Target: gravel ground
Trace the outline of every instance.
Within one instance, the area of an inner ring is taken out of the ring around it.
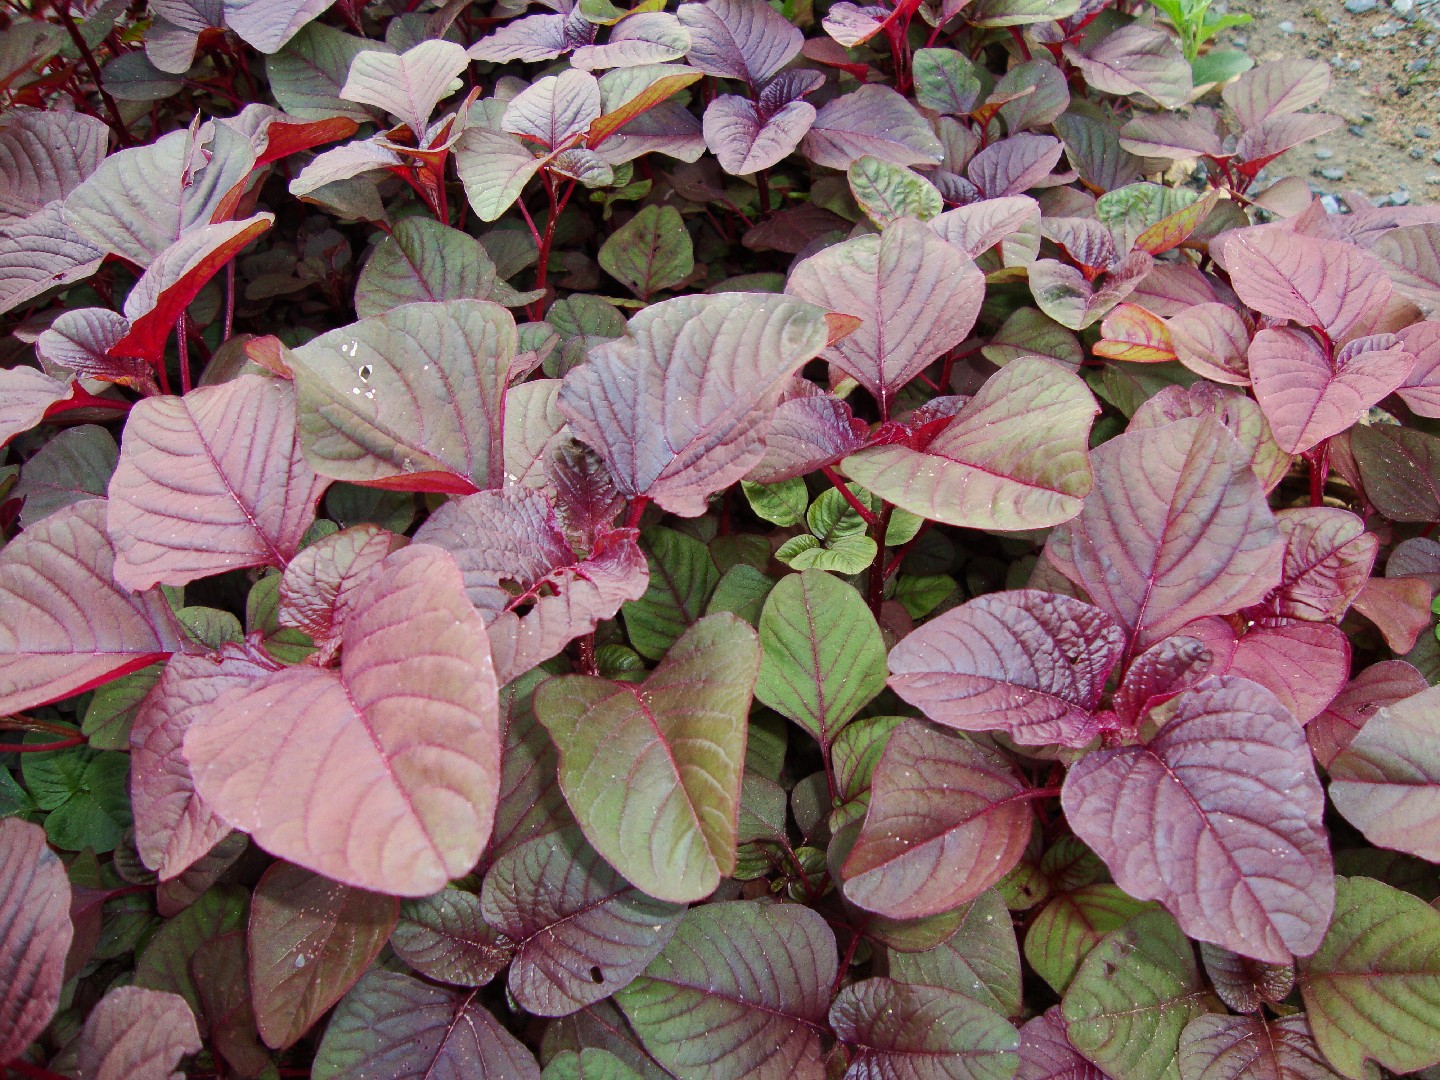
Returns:
[[[1379,203],[1440,202],[1440,0],[1229,0],[1228,11],[1251,14],[1253,22],[1222,36],[1222,42],[1246,49],[1259,62],[1293,55],[1323,60],[1332,66],[1333,87],[1319,108],[1343,117],[1345,126],[1284,156],[1266,171],[1274,177],[1290,174],[1306,177],[1318,194],[1342,195],[1347,190],[1361,190]]]

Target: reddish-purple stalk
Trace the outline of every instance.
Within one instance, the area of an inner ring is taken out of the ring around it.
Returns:
[[[878,620],[883,602],[883,595],[886,577],[884,571],[885,539],[893,509],[892,505],[882,500],[881,507],[871,530],[877,548],[875,556],[867,576],[867,602],[872,613]]]
[[[1318,508],[1323,505],[1325,489],[1328,479],[1330,452],[1330,441],[1327,437],[1305,455],[1309,467],[1310,505]]]
[[[176,322],[175,327],[182,395],[191,391],[191,375],[189,361],[188,343],[186,339],[186,327],[187,315],[182,311]]]
[[[6,744],[0,745],[0,751],[19,753],[33,753],[54,751],[66,749],[86,744],[89,740],[83,735],[78,735],[70,738],[50,743],[40,744]]]
[[[831,990],[831,998],[833,999],[840,989],[848,972],[869,921],[868,918],[863,920],[860,926],[853,928],[850,939],[845,952],[840,962]]]
[[[32,1078],[32,1080],[67,1080],[65,1076],[20,1060],[14,1060],[4,1067],[20,1077]]]
[[[821,471],[850,506],[862,519],[867,526],[873,527],[878,521],[877,515],[863,504],[831,466],[824,466]]]
[[[913,537],[898,548],[884,571],[883,578],[887,579],[893,576],[909,552],[935,523],[927,518],[922,524]]]
[[[595,635],[593,631],[577,639],[577,660],[580,673],[593,676],[599,674],[595,650]]]
[[[51,6],[60,19],[66,31],[90,72],[96,89],[108,115],[108,122],[123,147],[133,146],[134,142],[122,118],[115,100],[104,87],[100,68],[93,53],[69,11],[66,0],[51,0]]]
[[[517,200],[533,236],[537,242],[538,260],[534,287],[542,292],[542,296],[532,303],[527,310],[532,319],[537,321],[545,317],[548,263],[559,216],[564,210],[576,186],[576,181],[572,178],[559,195],[551,171],[547,169],[542,171],[542,177],[549,205],[549,213],[543,233],[539,232],[521,200]]]
[[[629,504],[626,518],[623,527],[630,529],[637,529],[643,516],[646,507],[651,500],[645,496],[636,496]]]

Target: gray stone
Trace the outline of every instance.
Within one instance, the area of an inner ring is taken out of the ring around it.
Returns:
[[[1412,145],[1408,151],[1410,157],[1415,160],[1420,160],[1424,158],[1425,154],[1423,147],[1416,145]]]
[[[1334,150],[1328,147],[1319,147],[1314,150],[1314,157],[1318,160],[1328,160],[1334,157]]]
[[[1277,24],[1277,29],[1284,34],[1292,34],[1296,31],[1296,27],[1292,21],[1286,20]]]
[[[1366,134],[1362,125],[1349,125],[1347,129],[1353,136],[1362,137]]]
[[[1352,59],[1345,64],[1346,70],[1350,72],[1358,72],[1361,68],[1361,62],[1357,57],[1356,59]]]
[[[1440,174],[1428,174],[1425,179],[1425,182],[1430,185],[1440,185]]]
[[[1325,179],[1331,181],[1338,181],[1344,179],[1347,171],[1342,167],[1337,166],[1319,169],[1320,175]]]
[[[1407,188],[1401,188],[1389,194],[1389,198],[1390,204],[1396,206],[1403,206],[1409,204],[1411,196]]]
[[[1378,0],[1346,0],[1345,5],[1345,9],[1352,14],[1362,14],[1374,10],[1378,5]]]
[[[1361,120],[1366,123],[1373,122],[1376,118],[1373,113],[1366,111],[1362,111],[1360,114]]]
[[[1332,214],[1337,214],[1341,213],[1341,206],[1338,199],[1334,195],[1326,194],[1320,197],[1322,205],[1326,212]]]
[[[1405,66],[1406,73],[1417,74],[1422,73],[1428,70],[1430,66],[1430,61],[1425,58],[1421,58],[1408,62]]]
[[[1413,130],[1414,137],[1418,139],[1429,139],[1433,136],[1434,132],[1430,126],[1421,124],[1416,126]]]
[[[1244,48],[1248,46],[1248,36],[1237,34],[1232,37],[1232,44],[1238,48]]]
[[[1404,18],[1413,16],[1415,5],[1415,0],[1390,0],[1390,7],[1396,14]]]
[[[1432,154],[1431,159],[1435,164],[1440,164],[1440,150],[1438,150]]]
[[[1385,39],[1394,36],[1401,28],[1399,25],[1391,22],[1387,22],[1375,27],[1371,31],[1371,36],[1376,39]]]

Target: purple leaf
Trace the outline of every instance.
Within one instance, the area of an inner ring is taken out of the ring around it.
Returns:
[[[19,105],[6,111],[0,131],[0,226],[8,226],[39,213],[50,203],[64,198],[98,168],[107,151],[109,132],[103,121],[78,111],[43,110]]]
[[[1440,854],[1436,823],[1440,821],[1440,756],[1436,752],[1435,703],[1440,694],[1429,688],[1413,696],[1389,703],[1377,712],[1327,766],[1331,776],[1330,795],[1337,809],[1376,846],[1407,852],[1433,862]]]
[[[473,867],[490,833],[499,778],[496,687],[483,622],[465,597],[460,572],[446,552],[426,545],[414,545],[391,554],[358,598],[343,631],[341,669],[289,668],[227,693],[191,725],[183,747],[200,794],[219,815],[273,853],[346,884],[401,895],[426,895]]]
[[[294,394],[288,383],[248,374],[229,383],[195,390],[184,397],[153,397],[141,402],[130,413],[118,468],[110,484],[107,524],[116,546],[115,578],[125,588],[140,591],[160,583],[178,585],[232,568],[265,565],[286,566],[314,518],[315,506],[328,481],[315,475],[301,454],[296,432]]]
[[[339,92],[339,98],[382,109],[405,124],[417,138],[425,134],[430,117],[439,101],[448,96],[453,82],[470,63],[463,47],[449,40],[424,40],[400,55],[376,50],[364,50],[352,60],[345,83]]]
[[[849,405],[798,376],[792,380],[772,415],[771,426],[766,436],[764,457],[748,474],[747,479],[760,483],[775,483],[807,474],[834,463],[864,445],[869,435],[868,425],[854,417]]]
[[[877,84],[868,84],[824,104],[819,110],[812,126],[801,145],[802,153],[817,165],[846,170],[857,159],[867,154],[900,166],[938,164],[943,158],[942,146],[920,113],[903,97],[890,88]]]
[[[344,625],[370,576],[391,552],[405,545],[406,539],[373,524],[360,524],[323,538],[300,551],[285,569],[279,591],[278,621],[281,625],[301,630],[308,635],[320,650],[317,662],[321,667],[332,658],[339,646]]]
[[[988,102],[993,104],[1001,100],[1003,95],[1011,98],[1000,105],[999,115],[1010,132],[1041,128],[1056,121],[1065,113],[1070,101],[1070,93],[1065,74],[1054,60],[1047,57],[1016,64],[997,80]]]
[[[23,221],[10,225],[0,233],[0,313],[7,312],[42,295],[52,288],[87,278],[99,268],[106,253],[73,230],[66,219],[61,202],[57,200]]]
[[[585,45],[577,49],[571,59],[572,66],[582,70],[596,70],[606,68],[628,68],[677,60],[685,56],[691,45],[692,37],[676,16],[662,11],[642,12],[623,18],[614,28],[605,45]]]
[[[782,1080],[823,1074],[821,1041],[837,963],[834,935],[819,913],[799,905],[740,901],[705,905],[688,911],[666,949],[616,999],[648,1050],[662,1066],[679,1076],[742,1076],[756,1080]],[[752,962],[764,956],[763,966]]]
[[[662,662],[641,685],[582,675],[562,676],[548,681],[536,692],[535,711],[560,751],[560,784],[588,840],[609,863],[653,897],[680,903],[703,899],[734,869],[747,716],[761,660],[756,632],[734,615],[722,613],[699,619],[671,646]]]
[[[1190,417],[1214,416],[1235,436],[1250,459],[1252,468],[1264,491],[1270,492],[1288,473],[1292,458],[1280,449],[1258,404],[1242,393],[1200,379],[1190,387],[1168,386],[1143,403],[1131,419],[1130,430],[1160,427],[1174,420]]]
[[[588,46],[594,40],[597,26],[582,17],[578,7],[568,15],[551,14],[526,16],[501,27],[469,48],[468,55],[471,59],[502,63],[516,60],[531,63],[551,60],[573,49]]]
[[[131,727],[131,796],[135,819],[135,845],[143,863],[165,880],[173,879],[212,850],[231,830],[197,795],[190,768],[182,752],[184,734],[196,717],[209,710],[226,691],[242,689],[275,669],[274,663],[264,663],[232,644],[214,656],[173,656],[161,677],[142,700]]]
[[[1424,676],[1408,663],[1398,660],[1378,662],[1362,670],[1306,728],[1308,739],[1317,761],[1327,770],[1337,754],[1350,745],[1356,735],[1379,710],[1421,693],[1429,687]]]
[[[431,896],[402,902],[398,922],[390,937],[390,945],[401,959],[417,973],[438,981],[463,986],[484,986],[509,963],[514,950],[514,944],[483,921],[480,896],[454,888],[446,888]]]
[[[1023,590],[990,594],[943,613],[902,640],[889,654],[890,687],[936,722],[960,730],[1001,730],[1021,744],[1083,746],[1097,731],[1091,713],[1098,707],[1109,673],[1125,649],[1125,636],[1106,614],[1088,604],[1057,594]]]
[[[842,869],[847,899],[864,909],[893,918],[919,918],[949,911],[970,900],[998,881],[1018,860],[1030,837],[1033,815],[1021,796],[1025,789],[1002,758],[961,736],[938,731],[918,721],[907,721],[893,733],[872,778],[870,806],[863,827]]]
[[[185,1000],[177,994],[123,985],[107,992],[90,1014],[77,1038],[77,1075],[85,1080],[171,1080],[180,1073],[173,1071],[182,1057],[200,1052],[202,1045],[194,1015]]]
[[[22,365],[0,370],[0,447],[18,434],[32,429],[42,421],[50,407],[72,395],[72,386],[28,366]]]
[[[585,131],[602,114],[601,93],[597,79],[587,72],[570,69],[557,76],[548,76],[540,79],[512,99],[506,107],[501,124],[504,130],[547,148],[554,149],[566,144]]]
[[[1404,295],[1432,310],[1440,304],[1440,223],[1430,222],[1399,227],[1388,231],[1375,242],[1374,253],[1382,262],[1394,283]]]
[[[892,11],[882,6],[861,7],[843,0],[831,6],[821,23],[827,34],[835,41],[848,49],[867,41],[881,31],[889,19]]]
[[[1150,272],[1155,260],[1146,252],[1137,250],[1129,253],[1099,279],[1098,287],[1077,268],[1057,260],[1039,259],[1030,266],[1028,274],[1031,292],[1042,311],[1066,327],[1077,330],[1090,326],[1132,293]]]
[[[485,621],[491,642],[498,680],[503,685],[556,654],[575,638],[594,631],[599,622],[613,617],[624,602],[641,598],[650,578],[633,530],[605,531],[587,559],[575,557],[545,494],[509,487],[447,502],[416,533],[417,542],[436,545],[452,553],[464,577],[466,593]]]
[[[1251,382],[1247,356],[1250,344],[1250,332],[1238,313],[1231,306],[1212,302],[1193,306],[1171,317],[1167,323],[1177,357],[1186,367],[1207,379],[1227,385],[1246,386]]]
[[[1205,156],[1218,159],[1226,156],[1219,131],[1219,118],[1214,110],[1199,106],[1188,116],[1171,113],[1148,113],[1136,116],[1126,122],[1119,132],[1120,145],[1131,153],[1145,157],[1177,159]]]
[[[554,744],[533,713],[533,694],[536,686],[550,675],[538,668],[502,688],[500,694],[502,733],[502,770],[495,825],[485,857],[489,862],[533,838],[561,829],[574,821],[558,782],[558,755]]]
[[[1096,275],[1112,267],[1119,259],[1114,238],[1109,228],[1094,218],[1046,216],[1041,222],[1041,235],[1059,247],[1070,262],[1088,274]],[[1107,328],[1105,336],[1113,336]]]
[[[830,1008],[830,1023],[838,1039],[852,1050],[847,1076],[855,1080],[979,1080],[1010,1076],[1015,1068],[1019,1039],[1016,1029],[999,1014],[957,990],[919,984],[909,984],[885,978],[869,978],[843,988]]]
[[[287,863],[277,861],[266,871],[254,888],[248,926],[249,979],[257,1028],[266,1045],[278,1050],[293,1046],[351,988],[380,953],[397,921],[398,903],[395,898],[348,887]]]
[[[1257,1017],[1205,1015],[1193,1019],[1182,1032],[1178,1059],[1181,1075],[1199,1080],[1274,1080],[1339,1080],[1340,1074],[1334,1072],[1312,1037],[1307,1020],[1303,1015],[1293,1015],[1274,1020]]]
[[[625,504],[598,455],[587,447],[573,440],[561,440],[544,463],[544,479],[556,502],[556,512],[560,527],[573,547],[583,552],[594,552],[603,537],[613,531],[613,522]]]
[[[715,98],[706,109],[703,128],[706,145],[727,172],[733,175],[746,175],[774,166],[794,150],[815,119],[816,109],[806,101],[791,101],[769,116],[756,103],[738,95],[725,95]]]
[[[1064,145],[1053,136],[1022,133],[992,143],[974,156],[967,169],[968,176],[981,192],[982,199],[993,199],[1019,195],[1040,183],[1048,177],[1064,152]]]
[[[1272,694],[1241,678],[1213,678],[1175,699],[1171,716],[1149,744],[1090,753],[1068,773],[1061,800],[1075,833],[1105,860],[1120,887],[1136,898],[1160,900],[1175,915],[1187,935],[1266,962],[1286,963],[1293,954],[1310,955],[1324,936],[1333,904],[1333,869],[1321,818],[1325,799],[1299,725]]]
[[[1069,1042],[1064,1019],[1058,1005],[1029,1021],[1020,1028],[1019,1066],[1013,1080],[1106,1080],[1106,1075],[1083,1057]]]
[[[1246,163],[1244,172],[1257,169],[1279,155],[1303,142],[1325,135],[1343,125],[1341,117],[1324,114],[1302,114],[1271,117],[1256,127],[1247,130],[1236,145],[1236,156]]]
[[[1223,100],[1234,111],[1240,131],[1254,128],[1269,118],[1298,112],[1322,99],[1330,85],[1330,71],[1323,61],[1292,58],[1261,64],[1242,74],[1222,91]]]
[[[1182,635],[1165,639],[1145,651],[1131,663],[1113,699],[1112,708],[1121,720],[1135,728],[1150,710],[1197,684],[1216,669],[1215,651],[1200,637]],[[1228,661],[1233,644],[1220,658]]]
[[[691,66],[709,75],[742,80],[754,86],[762,84],[794,58],[803,44],[803,35],[799,28],[761,0],[707,0],[703,3],[682,4],[678,11],[680,22],[689,30],[691,42],[686,58]]]
[[[134,595],[113,583],[114,552],[104,528],[105,503],[90,499],[59,510],[20,534],[0,552],[0,603],[8,615],[0,625],[0,668],[7,689],[0,693],[0,711],[7,714],[66,697],[139,668],[185,648],[185,638],[164,598],[155,591]]]
[[[845,459],[843,467],[848,476],[884,498],[916,514],[962,527],[1007,530],[1047,527],[1067,520],[1079,513],[1093,480],[1086,448],[1091,420],[1099,409],[1079,376],[1042,357],[1023,357],[1002,367],[928,442],[916,447],[902,443],[869,447]]]
[[[12,498],[25,500],[20,515],[21,526],[27,528],[59,509],[90,498],[104,498],[107,486],[118,460],[119,450],[108,431],[96,424],[63,429],[46,443],[25,463],[20,480],[10,492]]]
[[[47,846],[44,830],[17,817],[0,818],[0,879],[7,883],[0,897],[0,1067],[19,1057],[44,1031],[59,1005],[66,958],[74,931],[70,920],[71,888],[62,862]]]
[[[525,843],[497,860],[486,875],[482,899],[486,922],[518,944],[507,981],[516,1001],[529,1012],[544,1016],[566,1015],[619,991],[641,972],[668,943],[686,909],[646,896],[612,869],[586,841],[578,828],[571,827]]]
[[[335,0],[225,0],[225,22],[240,38],[262,53],[274,54],[286,45],[301,29],[327,10]]]
[[[375,1077],[464,1077],[468,1080],[540,1080],[540,1068],[527,1048],[476,1000],[476,991],[462,992],[434,986],[409,976],[377,968],[367,973],[341,1002],[333,1014],[315,1056],[314,1072],[333,1080],[364,1080]]]
[[[1064,46],[1064,54],[1080,71],[1088,84],[1104,92],[1124,96],[1138,93],[1147,95],[1163,107],[1177,108],[1187,103],[1193,88],[1190,67],[1175,38],[1161,31],[1137,25],[1129,25],[1093,38],[1086,47]]]
[[[1268,226],[1227,232],[1212,246],[1231,275],[1232,284],[1241,301],[1264,314],[1291,320],[1304,326],[1321,328],[1335,341],[1343,340],[1347,332],[1375,309],[1384,308],[1392,289],[1377,258],[1362,249],[1343,242],[1320,240]]]
[[[792,299],[761,294],[735,293],[681,297],[649,306],[629,320],[626,337],[593,347],[589,362],[569,372],[560,391],[559,406],[576,435],[601,455],[620,492],[628,498],[643,496],[669,512],[692,517],[704,513],[708,496],[743,477],[763,456],[768,415],[791,375],[824,349],[828,334],[823,310]]]
[[[455,300],[442,303],[412,303],[319,336],[290,354],[298,393],[300,435],[307,459],[323,476],[401,490],[436,490],[462,494],[503,484],[505,473],[502,440],[505,388],[513,375],[518,340],[512,315],[498,304],[475,300]]]
[[[1378,537],[1365,531],[1364,520],[1345,510],[1326,507],[1283,510],[1276,514],[1276,524],[1286,545],[1280,585],[1263,604],[1267,612],[1283,618],[1313,621],[1339,621],[1369,577],[1379,545]]]
[[[800,263],[790,275],[787,292],[822,307],[862,319],[860,328],[824,350],[823,356],[860,382],[877,400],[886,419],[895,394],[942,354],[961,343],[974,325],[984,293],[983,276],[971,261],[920,221],[902,218],[878,234],[865,235],[825,249]]]
[[[1258,601],[1278,584],[1284,545],[1243,448],[1218,420],[1198,417],[1121,435],[1091,452],[1096,484],[1078,518],[1053,533],[1046,550],[1061,569],[1132,635],[1132,652],[1160,641],[1195,619],[1236,610]]]
[[[1440,320],[1414,323],[1396,333],[1403,349],[1415,357],[1415,364],[1397,393],[1416,414],[1429,418],[1440,417]]]
[[[1348,637],[1334,625],[1311,623],[1294,623],[1286,625],[1251,628],[1237,642],[1227,665],[1218,663],[1214,674],[1229,674],[1247,678],[1271,691],[1303,726],[1322,711],[1344,686],[1350,670],[1351,652]]]
[[[1296,980],[1293,964],[1265,964],[1207,943],[1201,943],[1201,957],[1207,974],[1219,997],[1236,1012],[1259,1013],[1266,1003],[1277,1004],[1289,996]]]
[[[121,314],[102,308],[77,308],[62,312],[36,342],[36,351],[44,364],[65,369],[79,376],[99,379],[134,388],[148,395],[158,394],[151,365],[141,359],[114,357],[108,351],[130,331],[129,321]]]
[[[1001,198],[981,200],[943,213],[928,223],[935,232],[973,259],[1018,233],[1025,231],[1039,232],[1040,208],[1034,200],[1026,196],[1009,196]]]

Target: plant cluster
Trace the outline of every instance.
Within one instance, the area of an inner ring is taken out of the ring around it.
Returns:
[[[1225,19],[1188,0],[834,0],[643,0],[628,10],[604,0],[450,0],[54,0],[32,12],[10,1],[0,17],[0,529],[0,1069],[24,1078],[359,1077],[1008,1080],[1363,1079],[1440,1065],[1440,689],[1431,604],[1440,573],[1440,253],[1440,209],[1375,207],[1356,194],[1338,215],[1265,166],[1341,121],[1322,112],[1327,67],[1210,48]]]

